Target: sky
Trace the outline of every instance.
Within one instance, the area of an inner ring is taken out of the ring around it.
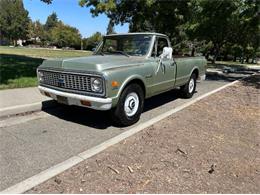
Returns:
[[[53,0],[52,4],[48,4],[44,3],[39,0],[23,0],[25,9],[29,11],[29,16],[33,21],[40,20],[41,23],[45,23],[47,18],[52,12],[56,12],[58,18],[64,22],[64,23],[77,28],[80,32],[83,37],[87,37],[93,34],[98,31],[105,35],[109,20],[106,15],[103,14],[93,18],[90,12],[90,8],[80,7],[77,0]],[[118,25],[114,28],[117,33],[123,33],[128,32],[128,24],[122,25],[124,26]]]

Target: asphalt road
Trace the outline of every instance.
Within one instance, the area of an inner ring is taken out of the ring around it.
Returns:
[[[2,126],[0,130],[0,191],[6,188],[32,176],[75,155],[101,143],[113,137],[130,128],[119,128],[112,125],[106,112],[100,112],[76,107],[62,106],[54,109],[51,109],[25,116],[14,118],[7,121],[1,121]],[[192,99],[180,99],[177,89],[146,100],[144,111],[138,124],[148,120],[178,106],[191,100]],[[230,80],[225,80],[211,79],[197,84],[197,92],[194,96],[194,98],[227,84]]]

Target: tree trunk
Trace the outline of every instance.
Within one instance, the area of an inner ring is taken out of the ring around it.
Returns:
[[[235,55],[233,58],[233,62],[236,62],[237,58]]]
[[[225,61],[227,61],[228,57],[228,55],[229,54],[225,53],[223,59]]]
[[[215,63],[219,55],[219,53],[220,49],[219,44],[215,44],[214,49],[215,50],[214,53],[215,53],[214,57],[212,61],[212,64],[216,64]]]
[[[244,54],[242,52],[242,56],[240,58],[240,63],[242,63],[243,65],[244,61]]]
[[[249,57],[247,55],[246,59],[246,63],[249,63]]]
[[[81,50],[83,50],[83,42],[81,38]]]
[[[251,64],[254,64],[254,61],[256,56],[252,56]]]
[[[13,46],[16,46],[16,41],[17,40],[13,39]]]
[[[195,54],[195,48],[193,47],[192,49],[191,56],[194,56]]]
[[[208,51],[205,55],[205,57],[208,61],[209,57],[209,53]]]

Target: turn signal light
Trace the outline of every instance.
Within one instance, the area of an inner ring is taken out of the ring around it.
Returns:
[[[112,81],[111,86],[114,87],[118,87],[119,85],[120,84],[116,81]]]
[[[91,102],[84,100],[82,100],[80,101],[82,105],[87,106],[91,107],[89,106],[91,106]]]

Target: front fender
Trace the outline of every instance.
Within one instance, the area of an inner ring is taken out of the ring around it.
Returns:
[[[112,98],[112,107],[116,106],[120,97],[120,96],[125,88],[128,84],[135,80],[138,80],[142,82],[145,88],[145,92],[146,90],[146,85],[145,80],[141,75],[135,74],[133,75],[132,75],[121,81],[121,84]]]
[[[144,84],[145,88],[146,91],[146,87],[144,78],[140,75],[133,75],[129,77],[122,83],[122,86],[121,84],[120,88],[118,92],[117,97],[121,97],[120,96],[123,90],[128,84],[134,80],[139,80]]]

